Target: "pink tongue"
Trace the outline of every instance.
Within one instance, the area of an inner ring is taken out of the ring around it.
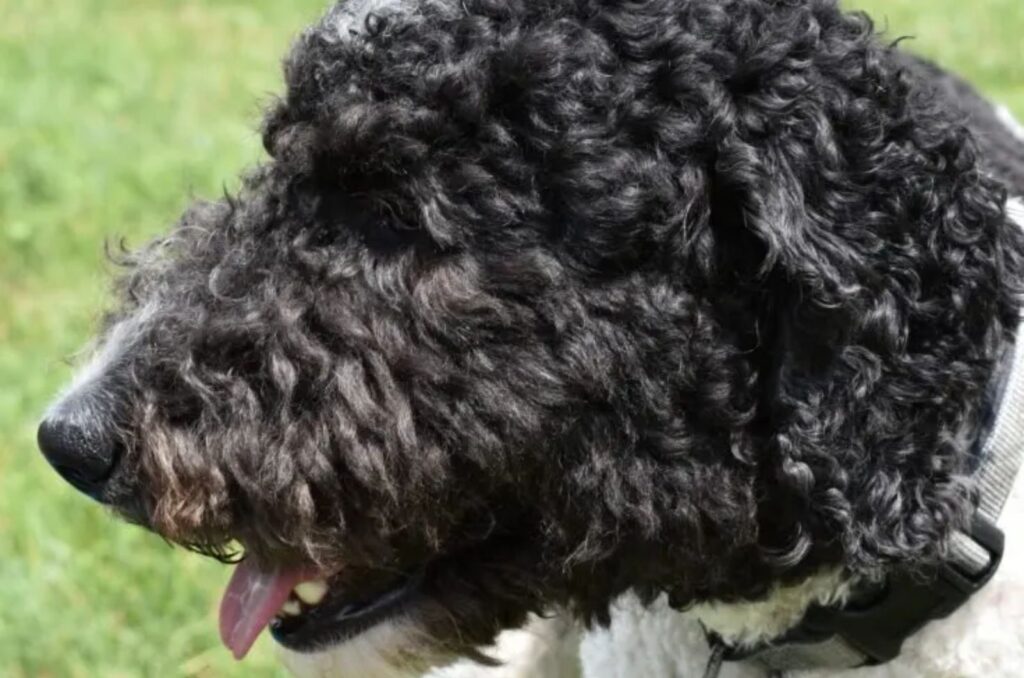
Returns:
[[[275,569],[268,572],[261,571],[247,558],[237,566],[221,601],[219,626],[221,639],[236,659],[242,659],[253,645],[256,639],[289,597],[291,590],[298,584],[316,576],[309,568]]]

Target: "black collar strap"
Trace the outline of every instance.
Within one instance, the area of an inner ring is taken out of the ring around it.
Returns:
[[[1008,370],[991,432],[982,448],[980,464],[974,475],[980,499],[969,530],[953,534],[946,559],[930,573],[893,573],[881,584],[855,595],[855,601],[842,608],[812,606],[798,625],[785,635],[766,644],[746,650],[727,646],[719,637],[709,633],[709,640],[722,660],[755,662],[773,674],[792,670],[847,669],[889,662],[899,654],[905,640],[931,621],[946,617],[958,609],[994,576],[1003,554],[1004,534],[995,526],[1013,487],[1024,456],[1024,322],[1018,328],[1018,339],[1009,351]],[[1024,204],[1010,203],[1007,210],[1011,219],[1024,227]]]

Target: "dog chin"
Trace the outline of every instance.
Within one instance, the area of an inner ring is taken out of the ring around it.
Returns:
[[[432,649],[429,640],[423,632],[418,629],[413,621],[406,619],[396,619],[379,624],[355,637],[319,651],[299,652],[278,646],[282,662],[296,678],[341,678],[348,677],[371,678],[408,678],[421,675],[431,667],[448,663],[455,659]]]

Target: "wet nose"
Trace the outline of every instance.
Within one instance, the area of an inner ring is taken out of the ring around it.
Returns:
[[[37,437],[39,448],[48,461],[63,478],[78,490],[97,500],[102,501],[103,490],[118,460],[117,446],[101,422],[95,421],[88,418],[56,414],[47,417],[39,427]]]

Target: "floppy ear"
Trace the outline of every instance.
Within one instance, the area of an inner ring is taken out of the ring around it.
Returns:
[[[930,93],[918,92],[895,67],[878,60],[857,71],[820,67],[816,77],[828,80],[788,100],[772,102],[780,114],[760,120],[760,134],[739,126],[718,145],[715,179],[719,199],[712,204],[713,229],[738,219],[758,258],[740,268],[757,303],[762,424],[768,436],[762,474],[765,485],[761,543],[783,567],[799,562],[815,543],[840,550],[851,567],[869,569],[891,561],[916,563],[936,556],[950,530],[962,524],[970,506],[970,486],[965,474],[969,445],[980,433],[982,399],[1002,342],[1014,332],[1020,275],[1021,237],[1005,228],[1003,189],[979,169],[974,144],[966,129],[942,111]]]

